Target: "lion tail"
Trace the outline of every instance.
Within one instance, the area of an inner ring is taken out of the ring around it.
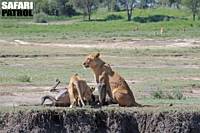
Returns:
[[[135,107],[142,107],[145,106],[136,102],[132,105]]]
[[[133,106],[136,107],[159,107],[156,105],[143,105],[136,102],[135,102]]]

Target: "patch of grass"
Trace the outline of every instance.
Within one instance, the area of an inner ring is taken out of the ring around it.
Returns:
[[[124,18],[120,15],[110,14],[112,15],[109,15],[104,19],[108,21],[113,20],[119,20]]]
[[[59,18],[65,20],[65,22],[54,24],[45,25],[39,24],[32,24],[31,20],[19,19],[18,20],[12,19],[0,19],[0,33],[1,39],[20,39],[32,41],[47,41],[56,42],[60,41],[69,42],[75,42],[85,40],[95,40],[104,38],[109,39],[113,37],[118,38],[127,37],[134,38],[196,38],[200,36],[200,21],[193,22],[190,18],[190,14],[189,14],[183,10],[170,9],[166,8],[166,9],[159,8],[157,9],[148,9],[146,10],[136,9],[133,17],[137,18],[138,17],[161,16],[168,16],[176,18],[169,21],[162,21],[149,23],[145,23],[145,24],[132,21],[133,22],[127,22],[126,12],[108,12],[104,11],[95,13],[92,19],[97,20],[104,20],[108,16],[110,16],[109,19],[119,19],[121,20],[109,21],[83,21],[81,16],[78,16],[70,18],[65,18],[61,17]],[[161,37],[159,33],[162,26],[165,31]],[[48,17],[51,18],[53,22],[55,20],[51,17]],[[137,31],[133,30],[137,27]],[[42,16],[37,18],[43,18]],[[187,20],[181,18],[183,18],[189,19]],[[78,21],[74,21],[75,18]]]
[[[152,97],[157,99],[161,99],[165,98],[164,95],[163,91],[161,90],[156,90],[158,91],[153,91],[151,95],[152,95]]]
[[[180,100],[185,98],[183,95],[182,91],[179,89],[175,89],[174,88],[173,93],[174,98]]]
[[[21,82],[31,82],[31,77],[27,75],[24,75],[17,78],[17,80]]]
[[[179,105],[180,107],[182,106],[183,108],[185,104],[186,108],[188,105],[194,105],[194,107],[196,106],[197,108],[199,101],[200,103],[200,99],[198,98],[188,98],[179,100],[177,99],[157,99],[151,98],[147,97],[149,98],[144,98],[140,101],[144,104],[148,104],[146,105],[150,104],[154,104],[153,105],[157,104],[158,106],[158,104],[161,105],[167,105],[165,104],[170,105],[168,104]]]
[[[20,58],[0,58],[0,83],[5,83],[9,84],[20,83],[16,78],[26,75],[32,77],[31,84],[38,85],[51,85],[51,83],[54,79],[58,78],[65,83],[67,83],[71,74],[78,73],[88,81],[94,81],[92,73],[89,69],[83,69],[81,65],[85,57],[89,53],[100,52],[102,55],[102,59],[111,64],[112,68],[123,76],[127,81],[132,80],[139,81],[134,84],[129,83],[132,89],[136,89],[138,91],[145,91],[151,88],[159,88],[162,90],[173,90],[174,88],[178,88],[182,90],[187,89],[191,89],[194,85],[198,86],[200,85],[199,81],[193,80],[189,77],[200,77],[200,70],[189,66],[199,66],[200,64],[198,58],[200,57],[198,48],[165,48],[167,47],[159,48],[152,48],[144,49],[146,48],[136,49],[104,49],[98,48],[94,49],[74,48],[50,47],[28,46],[0,45],[0,53],[4,55],[24,55],[22,56],[31,55],[49,55],[46,57]],[[181,54],[184,56],[177,57],[173,54]],[[181,77],[187,77],[190,79],[181,79]]]
[[[160,89],[156,89],[158,90],[152,92],[151,94],[152,98],[157,99],[172,99],[181,100],[186,98],[183,96],[183,92],[179,89],[174,89],[174,90],[170,92],[171,91],[164,91]]]

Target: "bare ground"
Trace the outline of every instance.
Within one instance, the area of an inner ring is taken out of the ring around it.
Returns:
[[[107,40],[101,39],[103,40],[96,40],[91,42],[88,40],[84,40],[83,42],[79,43],[75,43],[71,44],[67,43],[45,43],[33,42],[29,42],[21,40],[5,41],[7,40],[0,40],[0,45],[1,43],[6,44],[25,45],[47,46],[48,47],[61,47],[80,48],[121,48],[136,48],[155,47],[157,48],[162,47],[199,47],[200,45],[200,40],[198,39],[177,39],[169,40],[162,39],[164,40],[146,39],[123,39],[118,39],[112,38],[114,39]]]

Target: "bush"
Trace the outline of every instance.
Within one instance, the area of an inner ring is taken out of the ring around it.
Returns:
[[[123,19],[123,17],[119,15],[117,15],[111,14],[113,15],[109,15],[104,19],[109,21],[110,20],[116,20]]]
[[[67,5],[67,4],[62,8],[60,8],[59,13],[59,15],[63,15],[71,17],[76,15],[80,15],[80,13],[76,12],[76,11],[73,7],[72,5]]]
[[[24,76],[20,76],[18,79],[19,81],[24,82],[31,82],[31,77],[27,75],[22,75]]]
[[[151,95],[153,98],[158,99],[177,99],[178,100],[185,99],[181,90],[177,89],[175,89],[171,92],[163,92],[163,91],[158,89],[158,90],[152,92]]]
[[[47,19],[47,15],[45,13],[41,12],[37,14],[35,14],[33,20],[34,18],[34,22],[39,23],[47,23],[48,22]]]
[[[74,8],[69,2],[69,0],[35,0],[35,6],[34,13],[44,12],[45,14],[53,16],[67,16],[72,17],[70,16],[78,15],[78,14]]]
[[[175,89],[173,92],[173,94],[174,98],[180,100],[184,98],[182,91],[179,89]]]
[[[134,17],[134,19],[133,20],[137,22],[143,23],[154,22],[169,21],[172,19],[176,19],[177,18],[173,16],[161,15],[154,15],[152,16],[144,17],[140,16]]]
[[[120,6],[116,4],[115,5],[113,10],[117,12],[121,11],[120,10]]]
[[[163,99],[164,97],[163,91],[161,90],[156,90],[158,91],[153,91],[151,95],[152,95],[153,98],[158,99]]]

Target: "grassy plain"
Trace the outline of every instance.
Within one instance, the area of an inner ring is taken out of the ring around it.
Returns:
[[[198,104],[200,100],[200,68],[200,51],[199,42],[193,40],[191,44],[198,44],[195,46],[173,46],[173,41],[179,39],[177,42],[181,45],[183,40],[199,39],[200,33],[200,21],[193,22],[189,12],[184,9],[179,10],[173,9],[150,9],[142,10],[138,9],[134,11],[134,17],[144,17],[139,19],[148,19],[155,15],[170,16],[170,20],[164,20],[157,22],[151,22],[145,23],[133,21],[127,22],[125,12],[105,12],[104,10],[94,13],[92,17],[95,21],[83,21],[81,16],[78,16],[63,20],[55,21],[59,18],[51,18],[48,24],[36,24],[29,20],[0,19],[0,93],[2,97],[9,93],[16,95],[23,93],[25,95],[34,92],[41,91],[41,89],[29,90],[29,86],[51,86],[57,77],[61,80],[63,87],[68,81],[71,74],[78,73],[90,83],[94,83],[92,72],[87,69],[83,69],[81,65],[84,58],[88,53],[100,52],[104,60],[108,63],[125,78],[133,91],[137,100],[144,104],[167,104],[171,103],[176,104]],[[154,99],[151,93],[160,90],[167,94],[177,89],[181,91],[185,98],[180,100],[174,99]],[[121,45],[128,43],[133,46],[134,39],[145,40],[152,43],[147,45],[143,41],[143,45],[137,47],[119,48],[113,48],[116,44]],[[111,14],[121,15],[124,19],[109,21],[104,19]],[[63,45],[68,45],[85,44],[98,46],[88,48],[78,47],[74,48]],[[21,40],[29,42],[28,44],[17,43],[15,40]],[[161,35],[159,29],[164,26],[165,32]],[[27,86],[27,89],[21,88],[19,86]],[[42,45],[32,45],[32,43],[37,43]],[[161,43],[158,43],[159,40],[165,40]],[[106,47],[97,47],[102,44]],[[60,42],[63,46],[57,46]],[[138,31],[134,29],[138,27]]]
[[[193,90],[198,90],[200,86],[199,78],[200,74],[199,65],[200,67],[200,48],[174,48],[168,47],[159,48],[117,49],[98,49],[88,48],[90,49],[82,48],[68,48],[36,46],[14,46],[2,45],[0,51],[1,55],[12,56],[0,59],[0,66],[1,70],[0,77],[0,81],[2,85],[22,85],[45,86],[51,86],[58,77],[63,83],[64,86],[69,80],[71,74],[78,73],[90,83],[94,82],[92,72],[88,69],[83,69],[81,64],[86,54],[94,52],[101,52],[103,58],[106,62],[111,64],[114,70],[118,71],[128,82],[132,89],[136,93],[136,97],[146,103],[169,103],[173,102],[182,104],[185,103],[192,104],[198,101],[192,97],[180,100],[166,99],[165,100],[161,99],[160,100],[152,98],[151,92],[161,90],[165,93],[178,89],[185,93],[187,98]],[[1,89],[2,92],[6,92],[10,90],[6,87],[5,89]],[[12,91],[21,92],[20,88],[14,90],[10,89]],[[30,77],[30,81],[26,81],[26,77]],[[30,93],[30,91],[22,89],[25,92]],[[17,55],[18,57],[11,57]]]
[[[30,41],[51,42],[63,42],[67,43],[72,42],[92,42],[95,40],[104,39],[109,40],[112,38],[124,38],[122,37],[131,38],[196,38],[200,36],[200,21],[192,21],[190,13],[186,9],[182,9],[178,10],[177,9],[161,8],[156,9],[147,9],[143,10],[139,9],[134,10],[133,17],[133,21],[129,22],[127,20],[125,11],[119,12],[108,12],[105,10],[100,10],[94,13],[92,17],[93,21],[83,21],[82,16],[76,16],[71,18],[55,17],[49,17],[49,24],[37,24],[33,23],[31,19],[27,20],[23,19],[0,19],[0,33],[1,39],[11,40],[16,39],[21,39]],[[107,20],[108,15],[119,15],[123,18],[119,20],[107,21]],[[160,29],[162,26],[164,29],[164,34],[160,35]],[[60,21],[60,18],[65,19]]]

